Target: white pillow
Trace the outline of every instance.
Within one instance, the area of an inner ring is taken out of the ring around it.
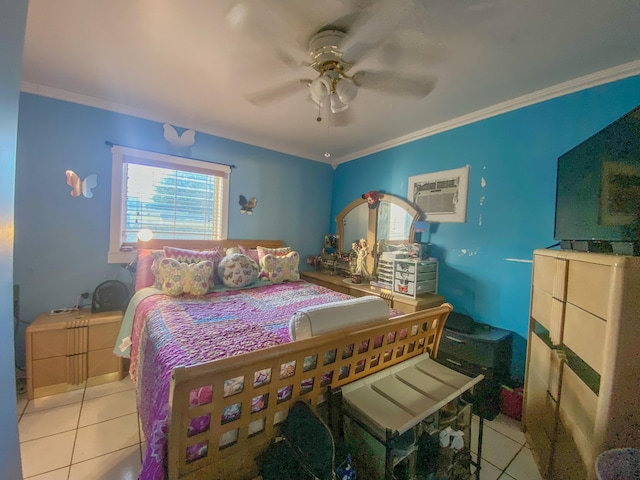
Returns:
[[[309,338],[325,333],[358,325],[381,323],[389,320],[390,314],[389,307],[383,299],[372,295],[348,300],[303,308],[291,316],[289,324],[289,332],[292,341]]]

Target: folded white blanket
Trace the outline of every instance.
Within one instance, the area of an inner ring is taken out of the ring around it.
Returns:
[[[371,296],[367,296],[353,299],[304,308],[295,313],[291,318],[289,324],[290,337],[292,341],[309,338],[333,331],[350,327],[356,325],[363,325],[379,323],[389,320],[390,312],[389,307],[382,298]]]

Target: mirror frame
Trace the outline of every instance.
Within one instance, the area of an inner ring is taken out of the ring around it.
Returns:
[[[378,213],[378,207],[369,210],[367,236],[367,243],[370,250],[367,259],[367,266],[371,272],[375,272],[375,259],[372,253],[377,241]],[[412,218],[412,221],[409,232],[409,243],[413,242],[414,232],[414,222],[420,220],[421,214],[414,206],[402,198],[395,195],[384,193],[380,193],[380,202],[388,202],[396,205],[407,211]],[[344,219],[348,213],[359,206],[368,202],[363,198],[357,198],[346,206],[336,217],[338,240],[338,251],[344,252]]]

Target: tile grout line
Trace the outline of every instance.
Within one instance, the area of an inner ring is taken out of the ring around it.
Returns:
[[[510,437],[511,436],[507,435],[485,423],[484,428],[488,428],[497,433],[516,443],[520,447],[511,459],[503,469],[501,469],[492,463],[484,457],[482,459],[482,463],[488,463],[500,471],[500,476],[499,474],[498,480],[504,475],[510,476],[506,471],[506,470],[511,464],[526,445],[526,439],[524,443],[523,443]],[[477,451],[473,452],[477,459]]]
[[[65,433],[76,431],[76,432],[80,429],[82,429],[105,423],[113,420],[122,418],[126,416],[131,415],[135,413],[137,414],[137,410],[134,412],[132,412],[121,415],[94,423],[80,427],[78,427],[44,436],[21,442],[19,443],[25,443],[34,441]],[[75,440],[74,442],[74,448],[75,446]]]
[[[67,480],[69,480],[71,475],[71,467],[73,464],[73,458],[75,451],[77,441],[79,425],[85,398],[86,392],[86,384],[82,394],[80,409],[77,422],[75,434],[71,453],[71,457],[69,461],[69,468],[67,476]]]
[[[500,476],[505,475],[512,478],[506,471],[509,467],[514,461],[517,456],[521,453],[524,448],[526,448],[524,444],[522,444],[520,448],[509,462],[502,471]]]
[[[30,412],[31,414],[44,412],[80,403],[80,406],[75,428],[30,440],[21,443],[42,439],[64,433],[75,432],[71,452],[71,457],[68,465],[38,473],[26,478],[31,478],[35,476],[43,475],[66,468],[68,469],[66,480],[70,479],[73,465],[77,465],[133,447],[137,447],[138,451],[138,456],[141,466],[143,453],[142,450],[142,439],[138,408],[136,403],[134,411],[105,420],[80,427],[80,421],[84,407],[84,401],[96,400],[117,394],[121,394],[134,389],[129,388],[108,393],[87,399],[86,396],[88,387],[86,385],[83,389],[81,398],[79,402],[72,402],[67,404],[59,405]],[[74,464],[73,459],[78,437],[78,433],[80,429],[101,424],[113,420],[125,417],[134,413],[136,417],[138,436],[137,442],[131,445],[120,448],[111,452],[107,452]],[[28,399],[18,415],[18,425],[23,418],[29,405],[34,401]]]

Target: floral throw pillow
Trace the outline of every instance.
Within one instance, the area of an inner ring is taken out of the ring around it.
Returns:
[[[161,288],[161,284],[157,269],[158,265],[156,261],[164,256],[163,250],[138,249],[136,268],[135,290],[137,291],[142,288],[149,287]]]
[[[285,281],[296,281],[300,280],[300,277],[298,269],[299,263],[299,256],[298,252],[293,251],[282,257],[276,256],[272,254],[268,254],[263,258],[265,269],[268,275],[268,279],[273,283],[281,283]]]
[[[268,273],[265,268],[264,264],[264,260],[265,256],[269,254],[273,255],[277,257],[283,257],[290,253],[291,249],[290,247],[272,248],[257,246],[257,250],[259,261],[259,265],[261,269],[259,276],[260,279],[264,279],[268,278]]]
[[[161,261],[165,258],[163,250],[152,250],[153,261],[151,267],[151,272],[154,277],[154,282],[152,286],[158,289],[162,289],[162,282],[159,270],[159,266]]]
[[[162,289],[164,293],[173,296],[181,295],[185,293],[200,296],[206,294],[210,287],[209,280],[214,268],[213,263],[209,260],[196,263],[184,263],[174,259],[166,257],[159,262],[159,271],[162,284]]]
[[[165,258],[166,257],[175,259],[182,263],[190,264],[208,260],[213,262],[214,268],[209,280],[210,288],[217,284],[221,283],[216,274],[218,264],[224,256],[224,251],[220,248],[215,248],[211,250],[193,250],[166,246],[163,248]]]
[[[245,287],[251,285],[257,280],[259,268],[256,262],[246,255],[236,253],[223,258],[218,267],[218,274],[225,286],[235,288]]]

